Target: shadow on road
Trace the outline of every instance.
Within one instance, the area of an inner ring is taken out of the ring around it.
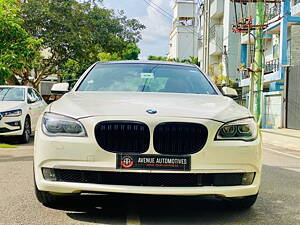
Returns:
[[[89,222],[105,224],[124,224],[126,220],[126,209],[124,204],[124,200],[128,199],[124,196],[122,197],[114,195],[113,196],[105,195],[81,195],[79,196],[65,197],[59,206],[54,208],[55,209],[66,211],[67,216],[75,220],[86,222]]]
[[[84,222],[89,222],[111,224],[124,224],[126,219],[126,214],[134,212],[135,216],[139,216],[142,224],[204,224],[215,223],[223,221],[233,221],[240,220],[237,218],[244,218],[246,214],[251,217],[255,215],[255,210],[251,209],[247,210],[241,210],[232,208],[222,200],[212,197],[183,197],[161,196],[126,195],[106,195],[102,196],[98,195],[85,195],[81,196],[78,196],[62,203],[56,209],[67,211],[66,214],[72,219]]]
[[[18,140],[15,136],[3,136],[1,137],[0,138],[0,143],[8,144],[12,145],[21,146],[32,146],[34,142],[34,137],[31,137],[29,143],[25,144],[20,144]]]

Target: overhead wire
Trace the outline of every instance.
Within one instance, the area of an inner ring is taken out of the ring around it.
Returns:
[[[142,0],[145,2],[149,5],[151,6],[151,3],[153,5],[163,12],[170,17],[173,18],[173,15],[172,15],[168,12],[162,8],[154,2],[150,0]]]
[[[165,10],[163,9],[158,5],[152,1],[150,0],[143,0],[143,1],[157,12],[164,16],[172,21],[173,21],[173,15],[172,15]],[[189,32],[192,32],[193,34],[193,41],[194,43],[195,32],[195,28],[192,29],[188,27],[182,26],[182,28]],[[193,26],[195,26],[195,18],[193,18]],[[193,6],[193,14],[193,16],[195,12],[194,11],[195,10]],[[190,42],[189,44],[191,44]],[[199,3],[199,0],[198,1]],[[194,56],[194,53],[193,54]]]
[[[145,3],[154,9],[159,13],[172,21],[173,21],[173,15],[172,15],[163,9],[155,3],[152,1],[150,0],[146,1],[148,0],[143,0]],[[183,30],[184,28],[185,30],[190,32],[194,32],[193,29],[183,26]]]
[[[172,15],[168,12],[152,1],[150,0],[143,0],[143,1],[157,12],[164,16],[172,21],[173,21],[173,15]],[[223,45],[220,41],[218,37],[216,37],[216,45],[222,52],[223,50]],[[184,28],[185,30],[193,33],[193,37],[194,36],[195,30],[188,27],[182,26],[183,30]],[[202,4],[201,2],[200,4],[200,0],[198,0],[198,3],[201,8]],[[193,26],[195,22],[196,21],[193,21]],[[193,13],[194,15],[194,12]]]

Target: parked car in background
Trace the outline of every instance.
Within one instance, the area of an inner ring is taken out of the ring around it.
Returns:
[[[35,131],[37,122],[39,117],[46,107],[47,105],[41,96],[36,90],[31,87],[25,86],[0,86],[0,135],[5,137],[10,136],[17,136],[19,143],[29,143],[30,135]]]
[[[79,80],[71,91],[49,106],[39,120],[35,138],[34,155],[34,174],[36,185],[36,196],[41,203],[48,206],[55,206],[64,194],[98,193],[120,193],[187,196],[210,195],[224,198],[240,208],[247,208],[255,203],[260,186],[261,168],[261,140],[255,120],[247,109],[237,104],[231,97],[236,96],[236,90],[229,88],[223,88],[223,95],[218,89],[198,67],[193,65],[167,62],[143,61],[106,62],[97,63],[88,69]],[[53,85],[52,91],[56,93],[68,92],[68,82]]]

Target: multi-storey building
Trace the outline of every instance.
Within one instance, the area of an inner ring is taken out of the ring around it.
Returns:
[[[197,57],[198,41],[198,37],[196,21],[197,16],[196,11],[197,7],[197,3],[192,0],[176,0],[173,6],[174,18],[173,16],[172,30],[170,36],[169,51],[168,58],[177,59],[187,59],[190,57]]]
[[[262,125],[264,128],[283,127],[296,128],[300,129],[300,117],[294,115],[300,112],[300,102],[293,95],[300,95],[299,91],[293,89],[292,85],[298,82],[297,86],[300,86],[300,80],[296,80],[298,76],[293,76],[293,69],[300,65],[300,56],[299,52],[300,48],[300,0],[286,0],[281,3],[273,4],[266,4],[266,10],[268,27],[264,31],[264,47],[265,61],[263,93],[263,108]],[[240,64],[246,67],[251,67],[250,63],[254,53],[254,42],[253,38],[246,34],[241,36],[241,59]],[[250,82],[249,73],[245,72],[241,72],[240,86],[243,87],[243,93],[247,100]],[[290,77],[289,82],[286,78],[288,74],[290,70]],[[287,97],[290,92],[289,100]],[[289,83],[291,84],[289,88]]]
[[[198,55],[201,67],[204,71],[212,76],[221,75],[228,77],[234,81],[238,81],[239,77],[239,73],[237,71],[239,60],[239,49],[240,35],[233,33],[232,28],[234,17],[234,10],[233,3],[228,0],[207,0],[203,2],[203,8],[197,11],[200,19],[199,24],[200,41]]]
[[[240,77],[237,71],[239,60],[239,50],[240,36],[232,32],[233,14],[233,4],[228,0],[209,0],[205,1],[201,0],[197,1],[191,0],[176,0],[173,7],[174,16],[173,21],[173,28],[170,37],[170,47],[168,57],[170,58],[187,59],[190,57],[198,57],[201,69],[205,72],[212,76],[216,76],[220,75],[227,76],[233,81],[237,81]],[[208,8],[204,6],[207,4]]]

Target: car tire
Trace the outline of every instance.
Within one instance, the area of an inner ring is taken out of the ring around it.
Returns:
[[[24,144],[29,143],[30,138],[32,130],[31,132],[31,124],[29,116],[28,118],[27,116],[24,123],[24,127],[22,135],[19,138],[19,143]]]
[[[58,209],[62,206],[67,204],[70,200],[74,200],[74,198],[80,196],[80,193],[66,194],[53,194],[49,192],[43,191],[38,190],[35,179],[35,175],[34,177],[34,181],[35,195],[38,201],[48,208]]]
[[[34,183],[35,187],[35,193],[36,197],[40,203],[47,207],[55,208],[61,199],[61,196],[51,194],[51,193],[43,191],[38,190],[36,183]]]
[[[258,195],[258,194],[249,196],[233,198],[228,198],[226,199],[227,201],[230,205],[231,206],[238,209],[247,209],[254,205],[257,199]]]

